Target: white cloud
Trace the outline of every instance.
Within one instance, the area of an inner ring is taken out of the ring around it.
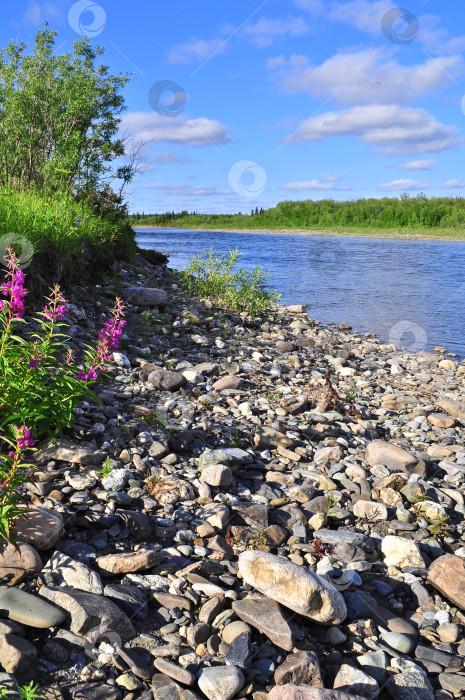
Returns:
[[[437,91],[455,81],[463,71],[464,64],[461,55],[431,58],[420,64],[405,66],[392,57],[387,49],[368,49],[349,53],[340,53],[331,57],[318,66],[305,65],[305,58],[301,56],[292,56],[288,62],[279,57],[268,62],[268,67],[276,70],[275,77],[283,90],[289,93],[306,92],[315,97],[331,97],[336,104],[389,104],[396,103],[405,104],[425,94]]]
[[[422,15],[419,19],[419,28],[418,39],[428,48],[432,51],[443,54],[450,54],[460,52],[465,49],[465,36],[450,37],[448,30],[440,26],[440,18],[433,15]]]
[[[173,117],[163,116],[155,112],[151,113],[141,112],[131,112],[122,116],[120,130],[134,136],[143,143],[150,142],[169,142],[187,146],[202,146],[216,144],[228,143],[233,138],[230,129],[217,121],[203,117],[188,119],[183,116]]]
[[[456,179],[452,179],[438,186],[442,188],[452,189],[465,188],[465,181]]]
[[[437,166],[438,160],[436,159],[431,159],[427,160],[418,160],[407,162],[400,166],[392,166],[395,167],[401,168],[399,169],[416,171],[421,170],[429,170],[433,169],[436,164]]]
[[[314,17],[319,17],[324,14],[325,10],[325,6],[322,0],[294,0],[294,5],[300,9],[306,10],[308,12]]]
[[[424,183],[417,180],[407,179],[401,179],[380,185],[376,188],[380,191],[403,191],[403,192],[415,190],[421,190],[425,189],[429,187],[429,183]]]
[[[208,186],[202,186],[192,187],[186,183],[172,184],[166,184],[161,182],[157,182],[139,186],[142,188],[140,189],[160,190],[165,192],[170,195],[177,196],[186,196],[191,197],[219,195],[231,195],[236,194],[231,190],[223,190]]]
[[[461,141],[458,137],[458,127],[439,123],[425,109],[408,108],[392,105],[371,105],[351,108],[339,111],[327,112],[302,122],[295,134],[284,142],[298,143],[321,140],[331,137],[353,135],[379,149],[377,153],[385,155],[403,155],[436,152],[457,146]]]
[[[249,38],[251,42],[261,48],[269,46],[277,39],[284,36],[298,37],[309,33],[310,28],[306,21],[301,17],[289,17],[285,19],[270,19],[264,18],[253,24],[248,24],[244,30],[244,35]]]
[[[333,3],[328,15],[328,19],[343,22],[360,30],[375,36],[381,32],[381,21],[384,14],[391,8],[395,6],[390,0],[377,0],[373,3],[372,0],[350,0],[352,1],[342,3],[338,2]]]
[[[350,190],[350,187],[342,185],[338,186],[339,176],[329,176],[331,177],[322,178],[321,181],[315,179],[310,181],[301,181],[291,182],[283,185],[281,189],[291,191],[321,190]]]
[[[185,43],[174,46],[169,52],[167,58],[169,63],[174,64],[189,64],[197,62],[201,62],[208,58],[215,53],[221,53],[224,49],[226,44],[222,38],[214,38],[210,40],[205,40],[196,38],[192,38]]]

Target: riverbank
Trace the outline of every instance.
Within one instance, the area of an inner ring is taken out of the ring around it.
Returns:
[[[281,308],[258,319],[232,314],[185,295],[178,273],[138,258],[134,266],[119,263],[98,289],[74,292],[68,314],[74,345],[92,342],[115,295],[130,287],[158,288],[167,295],[153,295],[161,309],[133,305],[142,292],[132,291],[127,303],[127,325],[111,377],[95,386],[101,405],[88,402],[76,411],[76,423],[63,445],[41,445],[34,457],[39,469],[23,494],[32,511],[17,528],[22,558],[12,549],[0,549],[0,573],[11,586],[0,589],[0,607],[10,619],[0,621],[0,659],[17,680],[25,682],[34,674],[46,697],[70,699],[104,697],[120,700],[175,698],[279,700],[297,698],[293,685],[322,688],[342,691],[337,700],[361,697],[404,699],[406,685],[420,698],[457,697],[465,690],[462,668],[465,655],[464,479],[465,469],[465,365],[451,361],[444,352],[405,354],[371,336],[352,333],[348,327],[324,328],[299,307]]]
[[[368,238],[418,240],[459,241],[465,241],[465,232],[460,232],[455,229],[444,230],[439,233],[434,230],[410,230],[406,231],[370,229],[364,230],[356,229],[352,230],[344,229],[315,230],[297,229],[273,229],[228,227],[218,227],[214,225],[192,226],[175,226],[171,227],[139,224],[132,224],[133,228],[156,229],[168,230],[179,229],[203,231],[234,232],[257,234],[293,236],[351,237],[356,238]]]

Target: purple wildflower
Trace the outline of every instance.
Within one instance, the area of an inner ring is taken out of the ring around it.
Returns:
[[[5,276],[5,280],[0,286],[0,291],[4,296],[9,297],[9,312],[11,317],[20,318],[24,315],[24,298],[26,295],[24,288],[24,274],[17,266],[17,259],[12,248],[8,248],[8,272]],[[2,302],[1,311],[6,306],[5,302]]]
[[[21,428],[15,425],[14,427],[17,432],[16,438],[18,447],[21,451],[33,446],[35,444],[31,437],[30,429],[25,425],[21,427]]]
[[[106,321],[98,336],[99,340],[96,350],[95,356],[87,371],[80,371],[77,377],[86,383],[89,379],[96,381],[97,377],[96,369],[103,370],[106,362],[111,361],[113,357],[110,351],[117,348],[126,322],[122,317],[124,313],[124,308],[122,304],[121,299],[117,298],[115,307],[112,313],[112,317]]]

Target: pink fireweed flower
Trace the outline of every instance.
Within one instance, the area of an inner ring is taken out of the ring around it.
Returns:
[[[74,358],[74,349],[70,348],[69,348],[67,352],[66,363],[67,367],[68,366],[73,362]]]
[[[60,291],[59,285],[55,285],[53,290],[52,295],[49,300],[51,305],[46,305],[43,310],[44,314],[48,320],[54,322],[62,318],[66,314],[67,308],[66,304],[66,300],[63,296]]]
[[[24,298],[26,295],[24,288],[24,274],[17,266],[17,259],[12,248],[8,248],[8,271],[3,282],[0,286],[0,291],[4,296],[9,297],[9,312],[12,318],[21,318],[24,314]],[[3,310],[6,304],[2,302],[1,310]]]
[[[103,370],[106,362],[112,361],[113,357],[111,350],[117,349],[126,321],[122,318],[124,314],[124,308],[121,299],[117,298],[115,307],[112,311],[112,317],[106,321],[98,336],[99,340],[96,350],[96,354],[91,364],[86,371],[80,371],[77,376],[81,381],[86,382],[90,379],[94,381],[98,378],[96,370]]]
[[[30,429],[25,425],[21,427],[15,425],[17,445],[21,451],[33,446],[35,444],[31,437]]]

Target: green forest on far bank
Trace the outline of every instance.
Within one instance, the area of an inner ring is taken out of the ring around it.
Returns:
[[[465,198],[457,197],[427,197],[422,193],[414,197],[403,193],[399,198],[393,197],[358,199],[353,201],[336,201],[331,199],[296,201],[284,201],[272,208],[265,210],[256,208],[246,213],[240,212],[236,214],[203,214],[185,211],[156,214],[134,213],[130,218],[132,226],[159,226],[255,229],[271,229],[346,230],[377,230],[434,231],[438,233],[446,229],[465,236]]]

